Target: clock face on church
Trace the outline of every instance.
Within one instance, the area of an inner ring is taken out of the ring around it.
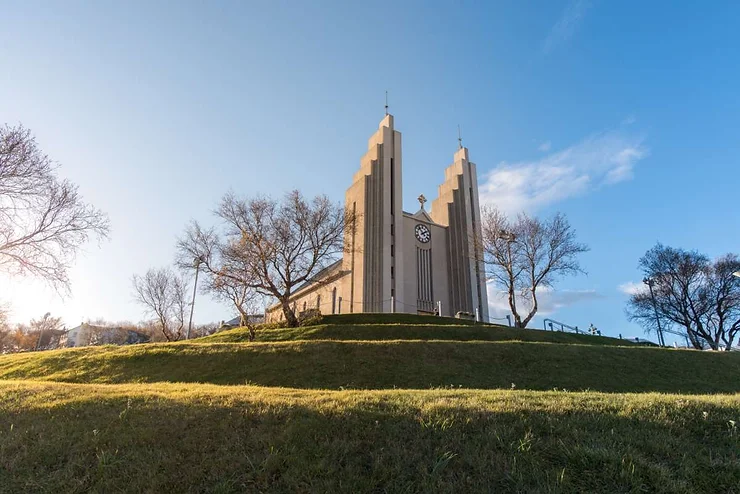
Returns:
[[[415,228],[415,235],[417,240],[422,243],[428,243],[431,237],[431,233],[428,227],[422,224],[418,224]]]

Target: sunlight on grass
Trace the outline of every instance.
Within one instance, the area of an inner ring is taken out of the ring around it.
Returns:
[[[385,315],[328,316],[320,326],[258,332],[258,342],[244,343],[245,330],[237,329],[193,341],[118,347],[102,346],[0,356],[0,492],[262,492],[641,492],[737,492],[740,485],[740,354],[650,348],[611,338],[445,322],[410,316],[393,325]]]
[[[326,391],[194,384],[90,385],[9,381],[0,384],[0,488],[23,490],[32,484],[39,489],[111,491],[124,484],[129,491],[218,490],[225,492],[254,489],[372,492],[382,485],[415,492],[505,489],[524,491],[629,491],[650,485],[663,492],[729,491],[740,483],[740,436],[730,423],[740,421],[740,397],[555,392],[455,390],[405,391]]]

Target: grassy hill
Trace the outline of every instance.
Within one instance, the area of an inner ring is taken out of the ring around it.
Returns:
[[[348,341],[361,340],[374,341],[397,340],[440,340],[463,341],[508,341],[541,342],[572,344],[632,346],[633,342],[610,337],[594,336],[560,332],[549,332],[534,330],[524,330],[501,326],[483,325],[463,325],[459,326],[423,324],[341,324],[326,323],[307,327],[262,330],[257,333],[256,342],[319,340],[333,340]],[[223,331],[199,340],[211,343],[221,342],[225,343],[248,342],[248,332],[245,328]]]
[[[740,391],[740,354],[702,352],[632,347],[511,342],[493,342],[413,341],[393,340],[387,341],[298,341],[246,344],[200,343],[157,344],[120,347],[110,346],[13,355],[0,358],[0,379],[26,379],[86,383],[194,382],[227,385],[247,384],[314,389],[426,389],[449,386],[480,389],[511,388],[538,390],[562,389],[613,392],[729,393]]]
[[[451,319],[392,315],[348,315],[323,318],[316,326],[286,330],[263,330],[255,343],[244,343],[245,331],[239,329],[188,342],[120,347],[109,346],[0,356],[0,492],[232,492],[255,491],[300,492],[740,492],[740,354],[650,348],[615,339],[472,324]]]

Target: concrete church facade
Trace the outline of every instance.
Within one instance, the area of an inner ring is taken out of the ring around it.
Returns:
[[[484,268],[475,251],[473,236],[480,233],[480,213],[476,167],[468,158],[468,149],[460,145],[450,166],[445,169],[443,182],[429,212],[424,209],[425,197],[419,196],[421,208],[414,214],[402,210],[402,146],[401,133],[394,129],[394,116],[386,114],[377,131],[369,140],[367,153],[361,158],[360,167],[345,195],[345,207],[357,217],[356,225],[345,238],[344,257],[316,274],[313,279],[298,288],[292,298],[296,315],[313,308],[324,314],[371,312],[392,312],[434,314],[441,308],[442,316],[454,316],[459,312],[475,315],[482,320],[488,320],[488,308]],[[280,305],[267,309],[266,321],[277,321],[283,318]]]

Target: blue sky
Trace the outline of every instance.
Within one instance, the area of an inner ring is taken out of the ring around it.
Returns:
[[[6,0],[2,6],[3,27],[0,37],[0,121],[32,128],[42,148],[62,165],[61,174],[79,184],[83,197],[111,215],[112,239],[85,247],[72,273],[73,295],[63,299],[40,283],[2,279],[0,299],[10,303],[17,322],[51,311],[73,326],[85,318],[141,320],[143,311],[132,300],[130,276],[172,262],[175,239],[190,218],[213,223],[210,212],[224,192],[281,194],[292,188],[341,200],[383,112],[384,91],[389,90],[391,111],[404,138],[404,202],[411,211],[420,192],[432,199],[455,150],[458,124],[479,172],[480,190],[487,200],[507,210],[523,209],[543,216],[562,210],[591,251],[581,259],[588,275],[565,280],[545,300],[548,316],[584,328],[591,322],[608,334],[643,335],[624,315],[625,285],[639,281],[638,258],[656,242],[700,250],[711,256],[740,250],[740,232],[737,200],[740,181],[740,65],[738,61],[740,5],[735,2],[608,2],[604,1],[518,2],[397,2],[391,6],[365,2],[43,2]],[[196,306],[196,322],[226,319],[230,310],[201,298]]]

